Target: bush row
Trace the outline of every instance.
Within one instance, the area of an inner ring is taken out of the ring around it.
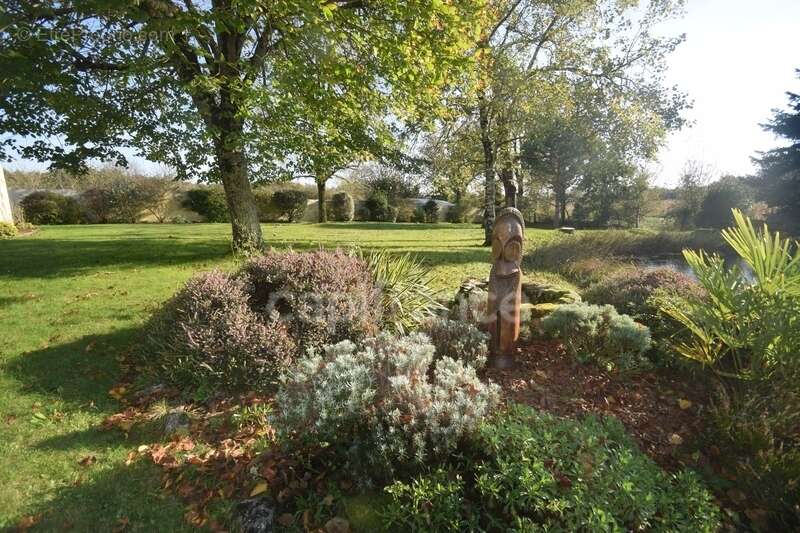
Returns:
[[[145,212],[152,215],[160,222],[164,221],[165,209],[171,195],[175,190],[175,183],[168,180],[152,178],[142,179],[120,179],[84,191],[76,197],[62,195],[51,191],[36,191],[23,198],[20,203],[26,221],[33,224],[127,223],[134,223]]]

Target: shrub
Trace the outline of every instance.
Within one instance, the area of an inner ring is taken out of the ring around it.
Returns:
[[[685,251],[684,256],[708,295],[707,301],[694,298],[678,299],[664,302],[661,310],[691,332],[691,338],[687,341],[672,344],[677,352],[721,372],[748,379],[763,379],[775,372],[800,367],[800,247],[776,234],[771,234],[766,226],[758,233],[751,222],[738,211],[733,211],[737,226],[722,231],[723,237],[752,270],[755,278],[752,284],[743,283],[739,268],[726,269],[723,258],[716,255],[711,256],[702,251]]]
[[[700,209],[695,218],[696,225],[703,227],[708,227],[721,229],[731,225],[734,221],[731,213],[733,209],[747,210],[752,203],[753,192],[749,186],[741,179],[728,176],[710,184],[700,206]]]
[[[287,375],[277,395],[281,413],[277,425],[282,436],[294,444],[317,446],[321,443],[330,443],[333,452],[348,464],[341,469],[354,468],[374,479],[385,480],[399,472],[412,472],[448,457],[475,429],[482,418],[492,411],[499,401],[499,387],[481,382],[473,368],[446,356],[435,363],[431,377],[429,372],[434,358],[434,348],[423,334],[416,333],[402,338],[383,333],[369,340],[360,348],[348,340],[325,348],[324,352],[302,360]]]
[[[188,190],[182,206],[193,211],[204,217],[207,222],[229,222],[229,217],[226,197],[224,192],[221,187],[209,187]]]
[[[435,348],[437,359],[446,356],[463,362],[477,369],[483,368],[486,363],[488,351],[488,336],[469,323],[445,318],[434,318],[426,321],[422,324],[421,330],[428,335]]]
[[[397,208],[397,222],[408,223],[415,222],[415,214],[414,216],[415,209],[412,201],[402,201]]]
[[[424,223],[426,220],[426,216],[424,208],[421,206],[417,206],[413,212],[412,221],[416,223]]]
[[[647,365],[643,355],[651,345],[650,333],[647,327],[635,322],[628,315],[618,315],[614,307],[609,305],[601,306],[578,303],[561,305],[542,320],[542,328],[547,335],[561,339],[569,354],[583,361],[594,360],[608,367],[623,370],[633,370]]]
[[[431,531],[443,532],[450,531],[478,531],[478,521],[468,507],[469,503],[465,498],[465,483],[460,474],[441,468],[429,474],[417,477],[408,483],[396,482],[386,487],[385,491],[391,496],[392,502],[386,506],[382,513],[386,523],[386,530]]]
[[[354,220],[354,202],[352,196],[345,192],[340,192],[333,195],[328,206],[329,213],[329,217],[334,221],[348,222]]]
[[[365,213],[366,219],[371,221],[388,222],[393,222],[397,216],[397,210],[390,205],[386,194],[382,191],[378,190],[374,190],[364,202],[363,206]]]
[[[87,217],[90,223],[108,223],[112,221],[113,215],[113,202],[111,196],[111,191],[107,188],[92,188],[85,191],[81,194],[81,198],[87,210]]]
[[[769,232],[767,226],[757,232],[751,221],[734,210],[735,227],[723,230],[722,236],[753,271],[753,283],[744,283],[738,267],[727,269],[721,256],[708,256],[705,252],[686,251],[684,255],[708,294],[707,299],[674,299],[663,302],[662,310],[686,328],[690,338],[673,344],[675,351],[700,363],[730,383],[730,393],[723,394],[713,412],[714,430],[710,436],[713,443],[727,447],[723,458],[728,460],[748,501],[766,514],[765,519],[776,530],[797,528],[800,523],[800,502],[797,488],[800,483],[800,379],[800,251],[796,244]]]
[[[5,238],[11,238],[17,235],[18,231],[16,226],[12,223],[6,222],[0,222],[0,239]]]
[[[584,299],[589,303],[613,305],[619,311],[630,315],[645,324],[657,314],[659,310],[650,308],[648,301],[654,291],[659,290],[682,297],[700,297],[703,293],[702,287],[693,279],[687,275],[668,268],[627,270],[611,276],[589,287],[583,294]]]
[[[262,313],[268,313],[277,309],[302,352],[346,339],[357,340],[374,333],[381,319],[380,295],[374,284],[372,275],[366,263],[358,258],[337,250],[333,252],[321,251],[302,253],[289,252],[281,253],[272,252],[251,260],[245,264],[241,274],[249,279],[252,305]]]
[[[459,203],[452,206],[448,209],[445,215],[446,221],[452,223],[463,223],[468,222],[469,206],[463,203]]]
[[[433,199],[429,199],[423,206],[423,210],[425,214],[425,221],[429,223],[434,223],[438,221],[439,210],[439,206],[437,202]]]
[[[209,393],[216,389],[233,390],[249,390],[272,386],[295,355],[296,347],[285,326],[274,316],[255,313],[251,307],[250,295],[252,288],[246,278],[217,272],[211,272],[193,277],[181,291],[170,300],[151,323],[142,355],[145,360],[156,365],[163,375],[173,382]]]
[[[127,177],[113,180],[103,185],[86,190],[81,195],[81,199],[86,209],[86,216],[93,223],[135,223],[142,212],[147,212],[155,217],[158,222],[164,222],[164,211],[168,197],[174,190],[174,184],[170,180],[158,178],[146,178],[138,179]]]
[[[83,211],[78,201],[73,198],[47,191],[36,191],[23,198],[20,203],[26,220],[31,223],[39,225],[56,224],[79,224],[83,219]]]
[[[402,333],[413,330],[425,320],[435,315],[437,311],[444,309],[436,300],[437,292],[431,286],[431,271],[418,259],[408,254],[396,255],[384,250],[361,254],[372,274],[375,284],[380,292],[382,312],[382,325],[389,330]]]
[[[749,509],[760,509],[763,515],[753,514],[757,527],[763,530],[786,531],[800,529],[800,469],[800,376],[783,376],[761,383],[744,385],[736,384],[727,389],[721,387],[720,395],[711,410],[712,418],[708,440],[724,450],[720,459],[736,480],[736,487],[746,495]]]
[[[624,270],[590,286],[584,293],[585,300],[590,303],[612,305],[620,312],[630,315],[633,319],[649,328],[656,344],[648,353],[649,359],[660,364],[671,364],[675,362],[667,343],[685,334],[685,329],[676,321],[660,312],[660,307],[667,298],[689,298],[704,299],[705,291],[696,281],[687,275],[668,268],[641,270]]]
[[[385,512],[390,528],[427,529],[424,522],[437,523],[446,530],[533,531],[717,531],[721,524],[719,511],[711,495],[691,472],[666,473],[640,451],[616,419],[587,417],[579,421],[540,413],[528,407],[513,406],[510,410],[481,427],[460,467],[418,476],[410,483],[396,482],[386,489],[393,499]]]
[[[307,207],[308,197],[304,191],[292,189],[276,190],[272,195],[271,202],[272,208],[279,219],[286,219],[289,223],[301,219]]]

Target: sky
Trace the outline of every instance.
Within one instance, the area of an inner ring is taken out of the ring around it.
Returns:
[[[686,160],[698,160],[711,168],[715,176],[730,174],[740,175],[752,172],[754,168],[750,160],[757,150],[766,150],[783,143],[771,133],[765,131],[758,125],[769,120],[772,109],[787,107],[786,91],[800,92],[800,79],[794,73],[800,66],[800,0],[688,0],[686,14],[682,19],[665,24],[661,30],[668,34],[686,33],[686,40],[669,58],[668,83],[678,85],[695,104],[686,115],[694,124],[670,135],[654,167],[659,185],[675,186]]]
[[[757,152],[777,146],[781,141],[758,126],[770,118],[772,109],[787,105],[786,91],[800,92],[800,80],[793,71],[800,66],[800,0],[688,0],[685,17],[662,25],[661,30],[665,35],[686,34],[686,40],[668,59],[667,84],[677,85],[695,105],[686,114],[692,125],[670,134],[653,167],[657,185],[672,186],[677,184],[681,170],[687,160],[696,160],[710,168],[714,177],[726,174],[743,175],[755,170],[749,158]],[[147,173],[163,173],[165,167],[137,158],[131,158],[133,169]],[[6,162],[6,168],[31,170],[43,168],[47,165],[29,161]]]

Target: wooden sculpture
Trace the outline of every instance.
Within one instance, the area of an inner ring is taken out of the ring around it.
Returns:
[[[489,332],[491,337],[491,352],[490,365],[497,368],[510,368],[513,364],[513,354],[516,343],[519,337],[522,275],[521,265],[524,235],[524,220],[521,212],[514,208],[510,207],[502,210],[495,219],[492,236],[492,265],[489,281],[489,294],[487,314]]]

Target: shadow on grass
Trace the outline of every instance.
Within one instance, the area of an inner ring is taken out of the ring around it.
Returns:
[[[20,382],[26,393],[30,391],[56,396],[71,406],[80,408],[93,402],[94,406],[102,410],[112,410],[116,408],[116,401],[110,398],[107,393],[119,377],[119,363],[115,357],[129,349],[141,330],[137,328],[127,328],[117,330],[109,334],[85,336],[75,341],[54,346],[49,346],[25,353],[3,365],[2,371],[8,373]]]
[[[0,276],[15,278],[48,278],[73,275],[87,270],[140,267],[166,266],[221,259],[230,255],[230,244],[223,240],[200,241],[191,239],[172,239],[168,237],[134,237],[127,236],[117,239],[107,240],[29,239],[12,240],[2,243],[0,254],[3,258],[0,264]]]
[[[351,230],[383,230],[406,231],[410,230],[425,231],[456,230],[463,231],[466,229],[480,229],[479,225],[442,223],[430,224],[404,223],[372,222],[344,222],[340,223],[321,223],[317,225],[321,228]]]
[[[31,514],[41,516],[33,531],[164,531],[190,531],[191,527],[183,521],[183,506],[176,498],[161,489],[161,475],[158,467],[140,459],[128,466],[118,464],[106,466],[101,461],[85,470],[75,483],[58,488],[54,497],[33,508]]]

